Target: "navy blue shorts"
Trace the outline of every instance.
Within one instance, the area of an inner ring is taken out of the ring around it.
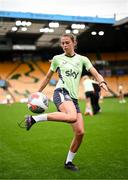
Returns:
[[[85,96],[88,97],[90,97],[94,95],[94,91],[87,91],[89,92],[85,92]]]
[[[57,88],[59,89],[55,89],[53,96],[53,101],[55,104],[59,112],[59,106],[65,101],[72,101],[74,104],[76,108],[77,113],[80,113],[80,108],[79,107],[78,100],[70,97],[70,96],[67,90],[63,88]]]

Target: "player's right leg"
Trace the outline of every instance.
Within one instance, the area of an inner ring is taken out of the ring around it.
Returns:
[[[25,124],[26,130],[29,130],[33,124],[37,123],[36,122],[31,115],[26,115],[25,120],[25,122],[26,126]]]
[[[55,112],[46,114],[42,114],[34,116],[29,116],[31,115],[26,116],[26,120],[25,118],[26,124],[26,129],[29,130],[33,124],[37,123],[35,122],[51,121],[63,122],[72,123],[76,122],[77,118],[77,114],[73,103],[72,101],[64,101],[61,105],[60,104],[61,108],[65,109],[65,112]]]
[[[26,129],[29,130],[33,124],[37,123],[35,122],[46,121],[55,121],[62,122],[73,123],[77,121],[77,114],[75,106],[70,97],[68,97],[68,94],[62,92],[56,91],[54,94],[54,103],[55,103],[57,107],[61,112],[55,112],[46,114],[42,114],[34,116],[27,116],[26,119]]]

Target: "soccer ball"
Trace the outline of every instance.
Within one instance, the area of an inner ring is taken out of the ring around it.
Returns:
[[[31,94],[28,98],[28,104],[27,102],[28,109],[34,113],[43,113],[48,107],[48,100],[47,96],[40,92],[38,92]]]

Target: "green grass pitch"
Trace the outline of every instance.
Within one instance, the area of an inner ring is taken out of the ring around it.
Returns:
[[[70,125],[65,123],[51,122],[46,122],[35,124],[30,131],[27,131],[18,127],[17,123],[23,119],[25,115],[30,113],[25,104],[18,103],[10,105],[0,105],[0,179],[128,179],[128,101],[124,104],[120,104],[117,99],[113,98],[104,99],[101,105],[102,109],[102,113],[99,114],[92,117],[84,117],[84,121],[86,132],[83,142],[73,162],[80,167],[79,172],[74,172],[64,169],[63,165],[66,157],[73,134]],[[55,111],[55,106],[51,102],[48,111]],[[84,111],[84,101],[80,101],[81,110]]]

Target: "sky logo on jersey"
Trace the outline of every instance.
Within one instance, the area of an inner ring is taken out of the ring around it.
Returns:
[[[79,73],[80,72],[76,72],[71,69],[65,72],[66,76],[74,77],[74,79],[76,79]]]

